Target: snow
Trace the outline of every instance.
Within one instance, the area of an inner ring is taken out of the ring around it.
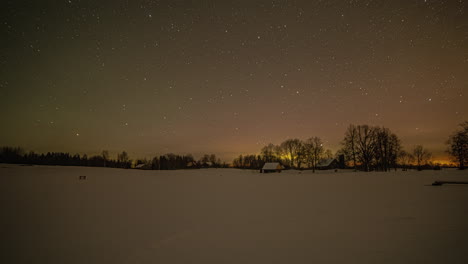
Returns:
[[[230,169],[212,169],[169,171],[151,171],[102,168],[38,166],[21,166],[0,164],[0,194],[2,238],[3,243],[0,263],[468,263],[468,186],[428,186],[435,180],[468,180],[468,171],[449,170],[366,173],[346,171],[321,171],[314,174],[310,171],[284,171],[280,173],[262,174],[257,171]],[[79,176],[87,176],[86,180],[79,180]]]
[[[282,167],[281,166],[278,162],[272,162],[270,163],[265,163],[262,169],[263,170],[276,170]]]
[[[326,167],[330,166],[330,164],[336,159],[328,159],[324,160],[317,165],[317,167]]]

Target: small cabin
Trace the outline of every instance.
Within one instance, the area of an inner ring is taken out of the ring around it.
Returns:
[[[202,162],[201,164],[201,168],[211,168],[213,167],[213,163],[208,161],[209,162]]]
[[[261,173],[278,172],[279,174],[283,168],[280,163],[276,162],[268,162],[270,163],[265,163],[261,170]]]
[[[195,161],[191,161],[187,163],[186,166],[188,168],[196,168],[197,166],[196,162]]]
[[[135,167],[135,169],[147,170],[151,169],[151,165],[150,164],[140,163],[141,164],[137,164]]]
[[[324,159],[326,160],[322,160],[317,166],[317,169],[322,170],[336,169],[340,168],[340,166],[339,162],[335,159]]]

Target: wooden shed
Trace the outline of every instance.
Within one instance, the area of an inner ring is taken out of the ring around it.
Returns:
[[[338,169],[340,167],[339,162],[335,159],[324,159],[326,160],[322,160],[317,166],[317,169],[322,170],[334,169]]]
[[[277,162],[268,162],[270,163],[265,163],[261,170],[262,173],[277,172],[281,172],[281,171],[283,168],[281,164]]]

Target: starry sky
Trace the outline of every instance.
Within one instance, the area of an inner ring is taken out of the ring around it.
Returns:
[[[204,153],[215,153],[227,162],[239,154],[256,153],[267,143],[278,144],[288,138],[322,137],[326,147],[337,151],[348,124],[368,124],[388,127],[402,139],[403,146],[408,150],[417,144],[423,144],[439,159],[444,159],[447,139],[460,123],[468,119],[468,1],[407,0],[403,1],[285,1],[78,1],[15,1],[2,1],[1,15],[0,68],[0,145],[21,146],[29,150],[97,154],[106,149],[114,154],[125,149],[132,158],[153,156],[170,152],[181,154],[191,153],[198,157]]]

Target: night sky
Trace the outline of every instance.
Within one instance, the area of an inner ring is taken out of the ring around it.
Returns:
[[[403,1],[94,1],[16,1],[2,1],[1,14],[0,69],[0,145],[19,146],[39,152],[56,151],[97,154],[106,148],[113,155],[125,149],[132,158],[153,156],[170,152],[181,154],[191,153],[198,157],[204,153],[215,153],[227,162],[239,154],[257,153],[266,143],[278,144],[290,137],[304,139],[314,136],[322,137],[325,147],[337,151],[348,124],[382,125],[389,128],[401,138],[404,148],[410,150],[415,144],[422,144],[434,153],[435,159],[445,159],[445,142],[458,124],[468,119],[468,1],[407,0]]]

